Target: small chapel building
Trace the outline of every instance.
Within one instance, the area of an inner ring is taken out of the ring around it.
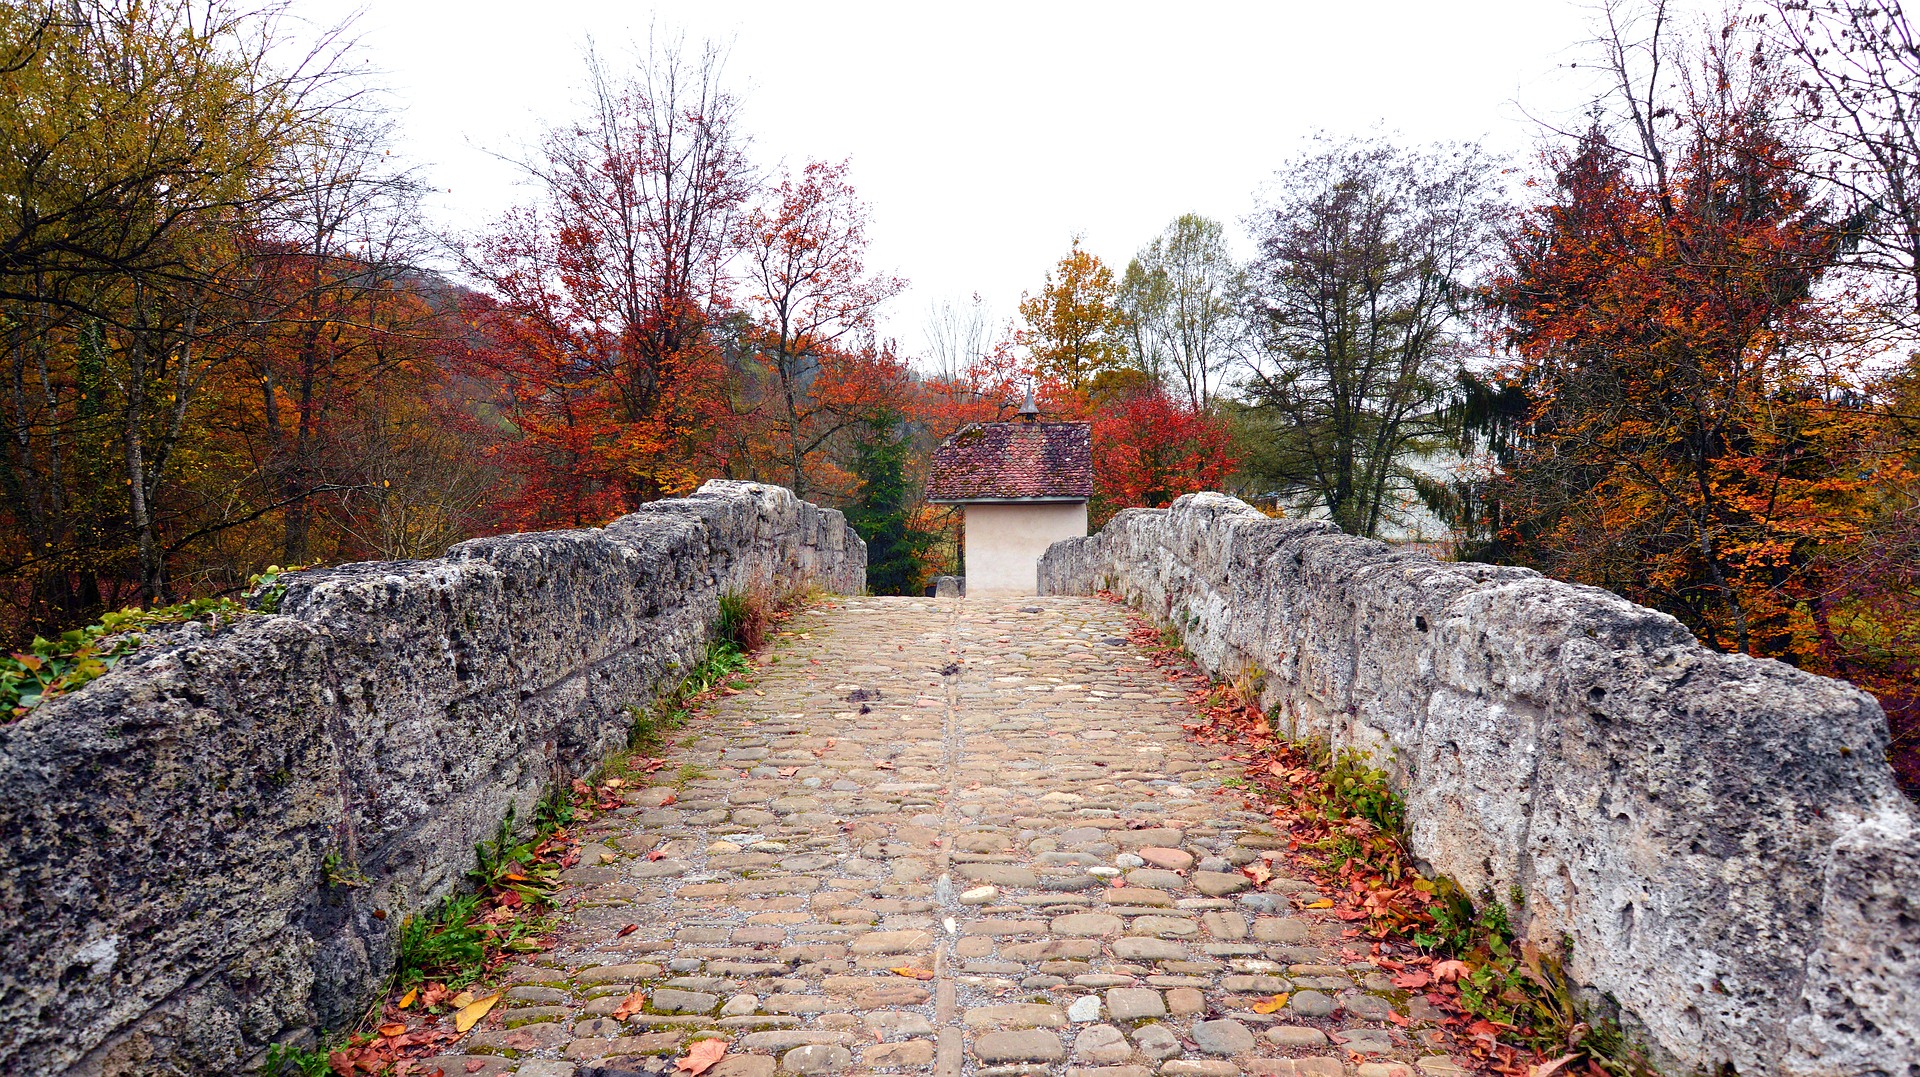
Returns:
[[[1093,492],[1090,424],[1083,422],[1042,422],[1030,393],[1015,421],[967,425],[936,449],[929,478],[928,500],[933,503],[962,505],[965,594],[1037,594],[1039,558],[1054,541],[1087,535],[1088,504]]]

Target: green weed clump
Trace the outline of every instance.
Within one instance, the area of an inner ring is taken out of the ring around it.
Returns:
[[[510,805],[491,839],[476,844],[476,866],[467,873],[475,892],[448,897],[430,914],[409,917],[401,924],[396,957],[396,986],[403,989],[434,981],[456,990],[482,977],[498,953],[530,953],[540,948],[536,940],[549,927],[542,918],[517,915],[520,909],[542,909],[551,905],[559,883],[559,866],[553,862],[549,838],[560,828],[550,792],[536,812],[536,827],[528,840],[515,840],[516,812]],[[563,815],[571,819],[571,807]]]
[[[328,1052],[322,1047],[305,1049],[285,1044],[273,1044],[267,1051],[264,1069],[265,1077],[329,1077],[333,1073]]]
[[[629,706],[631,722],[628,739],[628,748],[635,751],[656,751],[662,747],[672,731],[684,726],[691,717],[695,701],[720,688],[739,688],[736,678],[751,671],[751,662],[746,652],[722,634],[716,632],[716,638],[709,643],[704,656],[673,688],[657,697],[650,706]]]
[[[487,958],[484,935],[476,923],[481,911],[481,898],[477,893],[449,896],[431,913],[408,917],[401,925],[396,965],[397,983],[403,988],[420,985],[431,980],[457,989],[473,982],[486,970]]]
[[[718,639],[743,652],[752,652],[764,645],[776,604],[771,595],[761,588],[753,587],[744,591],[723,593],[719,600],[719,617],[714,631]]]

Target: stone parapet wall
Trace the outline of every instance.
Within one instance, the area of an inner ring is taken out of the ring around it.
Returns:
[[[549,784],[583,772],[626,741],[632,705],[645,705],[701,657],[723,592],[809,586],[854,593],[864,590],[866,549],[840,515],[758,483],[710,482],[689,498],[657,502],[602,529],[510,535],[461,543],[438,560],[350,565],[295,575],[275,615],[254,616],[210,634],[195,626],[130,658],[108,675],[0,729],[0,1020],[0,1074],[235,1074],[280,1039],[355,1021],[392,967],[399,924],[457,888],[483,840],[513,804],[524,818]]]
[[[1614,1012],[1676,1072],[1736,1070],[1739,1074],[1920,1076],[1920,816],[1892,782],[1886,721],[1872,697],[1842,682],[1806,674],[1781,663],[1707,651],[1675,620],[1602,590],[1555,582],[1529,570],[1447,562],[1348,536],[1327,522],[1271,520],[1235,499],[1212,493],[1184,496],[1168,510],[1127,510],[1096,535],[1053,545],[1038,568],[1043,595],[1112,591],[1180,630],[1188,649],[1216,676],[1261,675],[1262,698],[1283,726],[1370,754],[1406,796],[1414,854],[1483,898],[1510,902],[1517,930],[1547,950],[1565,946],[1567,973],[1597,1007]]]

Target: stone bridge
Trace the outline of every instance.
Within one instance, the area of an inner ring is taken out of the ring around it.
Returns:
[[[1124,610],[1087,593],[1110,587],[1180,629],[1203,664],[1258,681],[1284,721],[1374,754],[1408,794],[1416,852],[1469,885],[1505,897],[1533,938],[1570,946],[1569,967],[1592,1004],[1614,1010],[1679,1072],[1920,1075],[1920,872],[1914,812],[1892,787],[1878,708],[1856,690],[1767,663],[1704,654],[1669,620],[1606,595],[1511,570],[1435,563],[1202,494],[1159,512],[1127,512],[1098,537],[1057,545],[1040,566],[1045,598],[920,600],[847,597],[816,604],[742,692],[683,732],[661,784],[597,819],[568,881],[559,946],[505,971],[505,1000],[430,1073],[599,1077],[668,1072],[690,1034],[717,1029],[731,1041],[718,1077],[849,1071],[1095,1077],[1453,1074],[1423,999],[1395,989],[1315,910],[1312,881],[1282,874],[1257,890],[1236,869],[1282,844],[1220,784],[1232,765],[1180,735],[1184,699],[1127,644]],[[774,487],[716,483],[601,529],[476,540],[431,561],[303,573],[271,615],[211,633],[192,628],[0,732],[0,925],[0,1074],[232,1074],[258,1065],[268,1044],[354,1023],[391,965],[396,924],[452,890],[495,821],[619,745],[629,716],[698,654],[724,591],[816,585],[857,594],[865,551],[840,518]],[[612,1014],[634,987],[650,990],[646,1013]],[[1284,992],[1286,1010],[1251,1013],[1252,997]],[[361,874],[354,886],[328,885],[329,864]]]

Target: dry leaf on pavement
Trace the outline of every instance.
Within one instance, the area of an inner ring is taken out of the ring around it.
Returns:
[[[685,1071],[693,1077],[697,1077],[719,1062],[727,1052],[727,1042],[723,1040],[710,1038],[698,1041],[691,1046],[687,1055],[678,1061],[676,1069]]]
[[[1272,1014],[1284,1008],[1290,998],[1290,993],[1278,993],[1253,1003],[1252,1008],[1253,1012],[1261,1014]]]
[[[501,996],[497,993],[474,1001],[462,1007],[455,1016],[456,1032],[464,1033],[468,1031],[493,1008]]]

